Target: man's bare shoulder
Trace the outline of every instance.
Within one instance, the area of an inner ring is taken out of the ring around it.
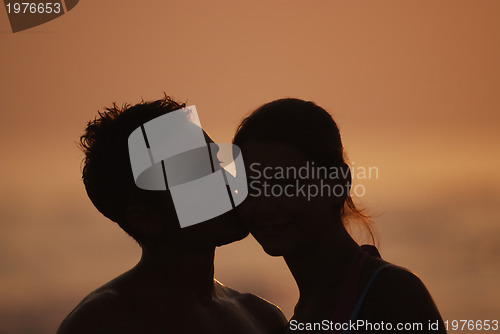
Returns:
[[[264,328],[266,333],[283,333],[287,323],[286,317],[283,314],[279,307],[272,303],[256,295],[249,293],[243,293],[221,284],[221,289],[225,294],[227,298],[230,298],[245,308],[260,324]]]
[[[117,333],[124,334],[129,333],[137,333],[137,329],[148,324],[160,328],[178,317],[178,313],[182,300],[173,297],[174,293],[166,295],[149,287],[133,277],[133,270],[119,276],[87,295],[63,321],[60,326],[57,334],[102,333],[112,334]]]
[[[126,326],[124,317],[122,312],[124,307],[123,299],[118,292],[110,288],[102,287],[89,294],[73,309],[63,321],[58,329],[57,334],[95,333],[110,333],[119,330],[119,324]],[[113,324],[113,329],[109,324]]]

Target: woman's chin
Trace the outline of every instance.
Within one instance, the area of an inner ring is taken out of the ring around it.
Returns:
[[[264,241],[256,239],[266,253],[267,254],[274,257],[284,256],[288,254],[291,251],[289,246],[281,242],[277,241],[267,241],[269,240]]]
[[[250,226],[250,232],[266,253],[271,256],[285,256],[290,253],[293,252],[300,238],[297,238],[294,223],[286,226],[266,226],[262,227],[258,226]]]

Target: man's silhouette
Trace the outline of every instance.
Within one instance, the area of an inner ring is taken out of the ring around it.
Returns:
[[[141,190],[135,185],[130,164],[127,141],[131,132],[146,122],[162,115],[186,107],[166,96],[164,99],[152,102],[143,102],[133,106],[125,105],[121,108],[114,105],[103,112],[94,120],[89,122],[85,133],[81,138],[81,146],[85,154],[83,173],[83,179],[89,198],[101,213],[116,223],[139,243],[142,249],[142,258],[136,266],[97,289],[84,298],[59,326],[58,334],[167,333],[229,333],[233,334],[256,333],[281,333],[287,324],[286,319],[277,307],[254,295],[240,293],[214,280],[214,257],[215,247],[243,239],[248,232],[236,219],[233,211],[205,222],[181,229],[175,211],[174,205],[168,191],[151,191]]]

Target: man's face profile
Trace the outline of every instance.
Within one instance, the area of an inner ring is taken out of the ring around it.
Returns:
[[[247,191],[246,178],[242,159],[237,148],[230,144],[216,145],[201,127],[195,106],[174,111],[160,116],[137,127],[129,136],[128,143],[130,161],[135,182],[139,188],[149,191],[166,191],[170,194],[168,202],[175,210],[181,230],[179,235],[188,240],[205,240],[209,243],[219,245],[238,240],[246,236],[247,232],[237,220],[233,210],[246,197]],[[228,165],[233,165],[234,176],[225,169]],[[233,152],[229,152],[232,148],[236,153],[233,160]]]

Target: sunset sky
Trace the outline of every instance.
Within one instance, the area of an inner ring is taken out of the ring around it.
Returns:
[[[357,200],[376,220],[383,258],[416,272],[428,287],[444,319],[499,319],[500,311],[500,154],[500,0],[432,0],[198,1],[113,1],[82,0],[73,10],[55,20],[23,32],[12,33],[5,9],[0,9],[0,153],[0,333],[53,333],[66,314],[89,292],[135,264],[141,254],[138,246],[115,225],[100,215],[87,198],[80,177],[81,154],[76,144],[88,120],[105,106],[162,98],[163,92],[196,107],[202,124],[217,142],[230,142],[240,120],[259,105],[284,96],[312,100],[329,111],[339,125],[352,167],[378,167],[378,178],[356,181],[366,187],[366,195]],[[277,304],[289,318],[298,296],[294,282],[281,258],[270,258],[251,237],[217,251],[216,276],[220,281],[243,291],[253,292]]]

